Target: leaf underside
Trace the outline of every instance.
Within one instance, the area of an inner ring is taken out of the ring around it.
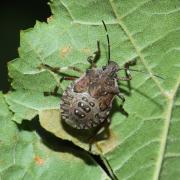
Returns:
[[[125,116],[118,110],[119,100],[116,98],[111,114],[110,137],[97,142],[93,145],[91,153],[100,155],[103,161],[107,163],[107,169],[112,169],[109,173],[120,179],[136,180],[146,179],[155,180],[178,179],[180,175],[180,118],[180,91],[179,87],[180,79],[180,38],[179,34],[180,10],[180,0],[161,0],[157,1],[149,0],[126,1],[110,0],[89,0],[85,1],[81,0],[77,2],[70,0],[53,0],[50,4],[53,16],[48,19],[48,23],[37,22],[34,28],[21,32],[21,44],[19,50],[19,57],[8,64],[9,74],[12,80],[11,84],[14,90],[1,98],[4,111],[0,111],[2,124],[6,123],[0,132],[0,146],[2,146],[3,157],[0,156],[0,176],[10,178],[14,177],[28,179],[40,178],[49,179],[53,177],[74,179],[74,176],[78,179],[108,179],[107,173],[86,153],[89,147],[88,142],[83,142],[65,130],[59,118],[60,114],[59,110],[60,98],[52,96],[44,96],[44,92],[51,92],[58,86],[58,93],[62,93],[70,82],[59,81],[64,74],[69,75],[81,76],[81,73],[68,69],[68,66],[80,68],[84,72],[88,67],[87,57],[91,55],[96,49],[96,41],[100,40],[101,57],[97,63],[98,67],[107,64],[107,48],[106,35],[101,20],[104,20],[107,26],[111,44],[111,59],[115,61],[121,66],[127,61],[136,58],[138,63],[134,69],[139,69],[147,72],[147,74],[132,72],[133,79],[129,90],[127,83],[120,83],[123,92],[125,92],[126,100],[124,108],[130,116]],[[49,147],[41,141],[39,136],[35,131],[19,130],[13,121],[21,125],[27,120],[31,121],[38,116],[41,126],[59,140],[68,140],[85,150],[79,153],[71,148],[64,151],[64,147],[61,142],[58,150]],[[60,68],[61,76],[41,66],[43,63],[51,66]],[[163,80],[152,75],[157,74],[163,77]],[[11,157],[6,154],[8,150],[12,150]],[[6,141],[4,135],[8,136]],[[1,161],[5,162],[3,167]]]

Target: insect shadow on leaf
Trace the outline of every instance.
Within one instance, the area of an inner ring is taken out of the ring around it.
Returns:
[[[37,144],[38,143],[42,143],[48,148],[56,152],[58,152],[62,153],[61,158],[63,158],[67,160],[66,154],[68,153],[68,158],[71,158],[74,160],[73,157],[77,157],[81,159],[87,164],[93,166],[97,166],[91,161],[89,161],[89,156],[88,156],[84,153],[84,149],[81,148],[75,145],[71,142],[70,141],[62,140],[50,132],[44,129],[41,125],[37,116],[30,121],[26,120],[23,120],[21,124],[16,123],[17,127],[20,130],[18,131],[35,132],[37,133],[40,138],[41,136],[40,142],[38,142],[39,140],[38,138]],[[36,143],[36,140],[34,139],[33,143]],[[69,156],[69,154],[71,154],[74,156]],[[69,159],[70,162],[71,159]],[[65,151],[65,155],[64,153]]]

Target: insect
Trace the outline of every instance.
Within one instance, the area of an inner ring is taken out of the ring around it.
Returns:
[[[97,41],[97,51],[94,52],[92,56],[87,59],[90,64],[90,68],[86,70],[86,71],[81,77],[77,79],[71,78],[71,80],[74,80],[68,87],[64,92],[61,98],[62,101],[60,106],[61,110],[61,119],[70,126],[77,129],[89,129],[97,127],[95,134],[92,136],[94,137],[100,132],[103,127],[109,125],[111,121],[109,117],[109,114],[111,110],[113,101],[116,96],[122,100],[122,104],[124,103],[125,99],[118,86],[118,81],[130,81],[132,78],[129,70],[129,66],[132,66],[136,64],[136,60],[129,61],[125,63],[123,68],[120,68],[118,64],[111,60],[110,53],[110,42],[108,33],[106,25],[104,21],[102,21],[106,32],[107,41],[108,45],[108,55],[107,64],[101,68],[96,68],[96,62],[99,58],[101,53],[100,48],[100,43],[101,42]],[[125,70],[126,77],[118,77],[117,72],[121,70]]]
[[[125,99],[119,87],[118,82],[121,81],[130,81],[132,78],[129,70],[145,73],[147,72],[133,69],[130,69],[130,66],[136,65],[136,59],[126,62],[122,68],[116,62],[111,60],[110,41],[106,25],[104,21],[102,21],[104,28],[105,28],[108,47],[108,55],[107,64],[101,68],[96,68],[96,62],[100,57],[101,52],[100,49],[100,43],[101,42],[97,41],[97,49],[92,56],[88,57],[87,59],[90,64],[90,68],[79,78],[75,77],[64,77],[63,80],[74,80],[67,88],[62,95],[61,100],[60,108],[61,112],[61,119],[68,125],[73,128],[82,130],[83,129],[88,129],[96,128],[93,135],[90,139],[90,143],[101,132],[103,128],[106,129],[110,125],[111,121],[109,117],[109,114],[112,108],[113,101],[116,96],[120,98],[122,102],[121,107],[124,105]],[[60,68],[54,68],[46,64],[41,64],[41,66],[54,72],[54,73],[60,74]],[[126,77],[118,77],[117,72],[121,70],[125,70]],[[75,67],[69,67],[69,68],[79,72],[81,70]],[[153,75],[160,78],[162,77],[155,75]]]

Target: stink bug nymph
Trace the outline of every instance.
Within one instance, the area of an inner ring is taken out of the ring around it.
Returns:
[[[111,110],[113,101],[116,95],[122,100],[122,103],[124,103],[125,99],[121,93],[118,85],[118,81],[130,81],[131,77],[129,69],[129,66],[132,66],[136,64],[136,60],[128,61],[130,62],[125,63],[123,68],[120,68],[118,64],[111,60],[110,53],[110,43],[109,36],[107,30],[106,24],[102,21],[105,29],[107,38],[108,46],[108,57],[107,64],[101,68],[96,68],[95,62],[99,59],[100,55],[100,43],[101,42],[97,41],[97,51],[91,56],[87,59],[90,64],[90,68],[86,70],[86,72],[79,78],[70,78],[75,81],[73,81],[64,92],[61,99],[61,106],[60,104],[61,112],[61,119],[70,126],[77,129],[90,129],[96,127],[98,127],[94,137],[105,125],[110,124],[111,120],[109,118],[109,114]],[[117,72],[120,70],[125,70],[126,74],[126,77],[118,77]]]
[[[90,68],[80,77],[65,77],[62,79],[73,80],[64,92],[61,98],[60,111],[61,109],[61,120],[73,128],[78,129],[87,129],[96,128],[95,134],[92,136],[94,137],[106,126],[107,128],[111,121],[109,117],[109,114],[112,108],[112,102],[116,96],[120,98],[122,102],[122,106],[125,100],[124,96],[122,95],[118,85],[118,81],[131,81],[130,66],[136,65],[136,60],[127,61],[122,68],[114,61],[111,60],[109,35],[108,34],[106,25],[104,21],[102,21],[104,28],[105,28],[108,47],[108,55],[107,64],[101,68],[96,68],[96,62],[99,58],[101,53],[100,48],[100,43],[101,42],[97,41],[97,50],[87,59],[90,64]],[[43,67],[47,68],[56,73],[60,72],[60,68],[53,68],[43,63]],[[118,77],[117,72],[121,70],[125,70],[126,77]],[[76,71],[80,71],[78,68],[72,67],[68,67]]]

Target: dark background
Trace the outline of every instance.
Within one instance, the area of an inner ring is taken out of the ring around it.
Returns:
[[[5,1],[0,1],[0,91],[2,91],[5,93],[9,90],[9,86],[7,70],[7,62],[13,59],[18,57],[18,52],[17,50],[19,46],[20,36],[20,30],[24,30],[34,26],[36,21],[37,20],[42,21],[46,21],[46,20],[51,14],[50,8],[47,4],[49,0],[32,0],[28,1],[24,0],[3,0]]]

